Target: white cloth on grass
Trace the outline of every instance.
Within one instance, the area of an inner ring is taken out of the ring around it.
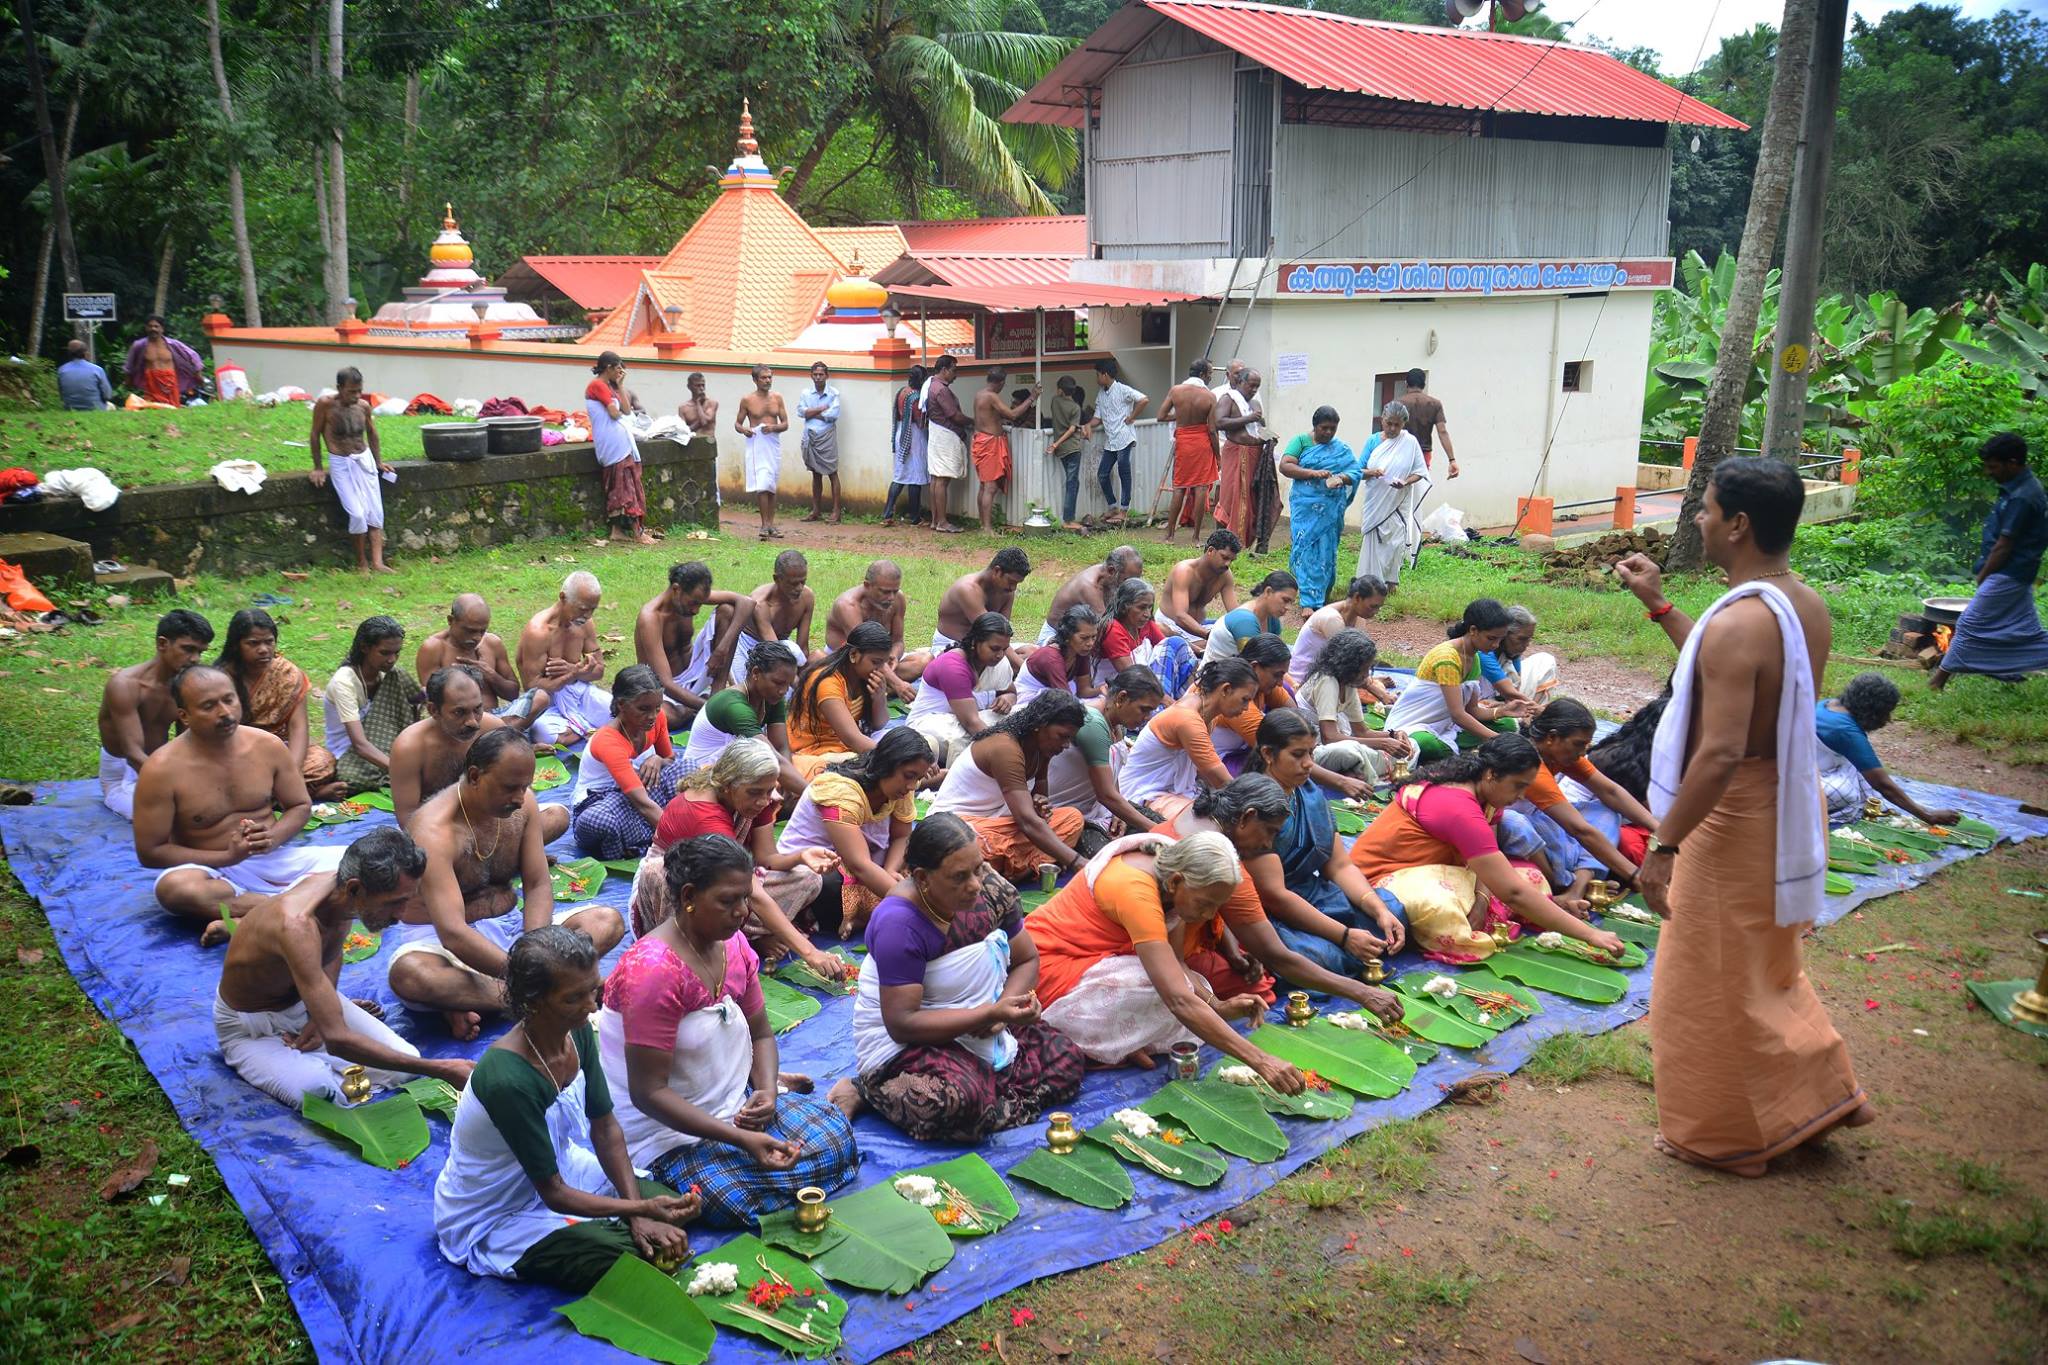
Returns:
[[[338,1103],[346,1103],[339,1077],[353,1064],[322,1049],[298,1052],[283,1039],[286,1033],[303,1033],[309,1026],[307,1006],[301,1001],[280,1010],[244,1012],[231,1009],[217,993],[212,1013],[222,1059],[247,1082],[296,1110],[307,1094],[318,1094]],[[417,1058],[417,1049],[347,997],[340,998],[342,1017],[349,1028],[392,1050]],[[365,1072],[373,1088],[398,1088],[414,1078],[414,1074],[366,1067]]]

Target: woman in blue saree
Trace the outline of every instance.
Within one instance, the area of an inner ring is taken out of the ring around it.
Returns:
[[[1289,798],[1291,811],[1275,839],[1272,856],[1250,858],[1244,863],[1278,935],[1289,948],[1334,973],[1356,976],[1367,958],[1389,958],[1404,945],[1405,925],[1395,909],[1371,888],[1339,839],[1326,795],[1311,777],[1318,734],[1307,714],[1284,706],[1268,712],[1258,728],[1254,753],[1245,770],[1272,776]]]
[[[1335,438],[1340,414],[1327,404],[1314,410],[1311,434],[1297,435],[1279,456],[1279,472],[1294,480],[1289,499],[1291,530],[1290,570],[1299,584],[1299,606],[1311,611],[1322,606],[1335,578],[1338,548],[1346,510],[1358,490],[1361,466],[1351,447]]]

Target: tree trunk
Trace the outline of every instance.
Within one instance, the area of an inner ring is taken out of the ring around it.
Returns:
[[[326,73],[334,120],[329,144],[328,193],[331,210],[330,259],[333,263],[329,292],[330,321],[337,321],[353,312],[349,302],[349,250],[343,132],[345,116],[343,101],[345,0],[329,0],[328,12]]]
[[[46,316],[49,273],[55,238],[54,221],[46,221],[41,238],[37,260],[28,352],[32,356],[40,353]],[[67,108],[65,127],[60,140],[59,155],[67,166],[71,156],[81,105],[81,91],[74,90]]]
[[[841,125],[838,105],[825,112],[820,127],[803,156],[797,164],[788,183],[781,187],[781,193],[786,202],[795,205],[800,203],[804,191]]]
[[[174,239],[171,228],[167,227],[164,232],[157,279],[151,312],[156,315],[162,315],[166,312],[174,255]]]
[[[51,201],[51,222],[67,290],[82,293],[84,288],[78,262],[67,197],[68,164],[60,152],[52,122],[42,68],[42,55],[35,25],[33,0],[17,0],[17,13],[23,40],[24,62]],[[90,329],[81,324],[74,328],[74,334],[90,341]]]
[[[1739,442],[1747,385],[1753,373],[1756,327],[1764,289],[1796,161],[1819,0],[1787,0],[1777,45],[1774,77],[1762,131],[1758,159],[1714,375],[1705,400],[1698,448],[1666,566],[1669,571],[1695,571],[1702,562],[1702,542],[1695,522],[1714,468]]]
[[[398,191],[399,211],[399,237],[402,245],[409,247],[411,243],[411,216],[414,165],[413,154],[419,126],[419,107],[421,91],[421,76],[415,68],[407,72],[404,85],[402,151]]]
[[[263,325],[252,249],[248,229],[244,186],[236,139],[235,113],[224,64],[218,0],[207,0],[208,46],[211,69],[223,122],[231,230],[241,279],[245,326],[259,327]]]

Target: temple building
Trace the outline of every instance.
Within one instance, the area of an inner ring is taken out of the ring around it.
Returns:
[[[545,340],[580,336],[580,327],[551,325],[528,304],[508,301],[506,289],[489,284],[476,270],[473,250],[461,233],[451,205],[445,205],[441,230],[429,249],[430,269],[417,285],[403,288],[403,300],[382,305],[370,319],[369,330],[372,336],[429,335],[438,332],[462,336],[473,323],[487,323],[497,328],[500,336],[510,340]]]

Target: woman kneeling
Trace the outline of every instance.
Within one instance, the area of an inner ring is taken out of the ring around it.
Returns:
[[[862,965],[853,1026],[858,1077],[835,1085],[832,1099],[848,1107],[866,1104],[916,1140],[972,1144],[1076,1098],[1086,1063],[1075,1043],[1038,1021],[1038,954],[1024,927],[1015,890],[987,868],[973,830],[957,817],[937,813],[920,824],[908,841],[905,876],[878,906],[867,927],[868,958]]]
[[[517,1021],[478,1061],[452,1120],[448,1156],[433,1191],[436,1233],[443,1256],[477,1274],[544,1283],[572,1293],[586,1292],[626,1251],[665,1261],[686,1257],[689,1243],[680,1226],[699,1212],[700,1200],[637,1178],[588,1021],[599,989],[598,955],[589,937],[565,926],[544,926],[520,936],[508,953],[505,986],[508,1010]]]
[[[794,1207],[796,1191],[809,1184],[832,1190],[851,1180],[861,1162],[847,1114],[808,1096],[808,1078],[778,1074],[779,1049],[765,1013],[759,961],[743,933],[752,892],[753,860],[735,840],[710,834],[674,843],[664,855],[664,875],[679,912],[656,927],[624,954],[605,983],[598,1032],[604,1070],[623,1092],[617,1113],[632,1159],[674,1187],[700,1190],[707,1222],[717,1226],[754,1226],[762,1214]]]

